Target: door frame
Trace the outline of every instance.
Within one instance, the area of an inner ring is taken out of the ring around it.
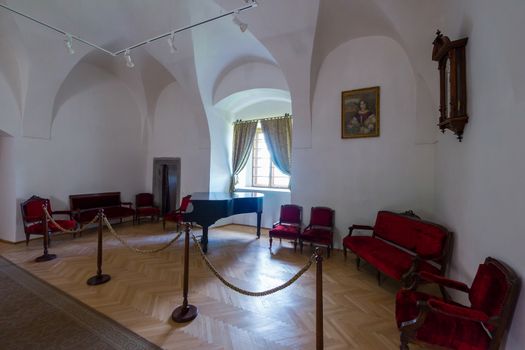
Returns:
[[[163,157],[153,158],[152,190],[154,197],[156,205],[163,211],[161,200],[162,202],[162,178],[158,181],[157,169],[165,165],[175,167],[177,180],[176,187],[176,194],[175,203],[180,203],[180,194],[181,172],[181,159],[177,157],[178,158]]]

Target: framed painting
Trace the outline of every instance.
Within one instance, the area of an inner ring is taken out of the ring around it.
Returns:
[[[378,137],[380,128],[380,87],[366,88],[342,92],[341,121],[341,138],[347,138]]]

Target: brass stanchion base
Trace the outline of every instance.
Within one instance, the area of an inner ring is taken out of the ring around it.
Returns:
[[[36,258],[35,261],[38,262],[43,262],[52,260],[56,258],[57,256],[54,254],[47,254],[47,253],[43,255]]]
[[[111,279],[110,275],[104,274],[100,274],[102,275],[96,275],[92,277],[87,280],[87,284],[92,286],[97,285],[103,284],[107,282]]]
[[[185,307],[181,305],[174,310],[172,314],[172,319],[174,322],[181,323],[185,323],[193,320],[197,317],[198,313],[198,311],[197,307],[192,305],[187,305],[189,306]]]

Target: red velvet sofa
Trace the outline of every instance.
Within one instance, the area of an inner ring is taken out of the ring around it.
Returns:
[[[70,209],[73,214],[73,218],[82,225],[91,221],[98,213],[99,209],[103,209],[105,214],[108,219],[120,219],[121,223],[123,218],[131,217],[133,219],[135,215],[135,210],[131,208],[132,204],[131,202],[122,202],[120,192],[107,192],[105,193],[81,194],[71,195],[69,196],[70,204]]]
[[[452,234],[442,226],[422,220],[413,214],[402,214],[386,211],[379,211],[374,226],[356,225],[349,227],[349,235],[343,239],[343,246],[345,257],[349,248],[357,257],[356,262],[359,270],[360,259],[363,259],[378,270],[378,284],[381,280],[381,273],[406,284],[409,284],[408,278],[413,271],[425,271],[439,275],[443,275],[450,257]],[[353,235],[354,230],[372,230],[372,236],[365,236]]]

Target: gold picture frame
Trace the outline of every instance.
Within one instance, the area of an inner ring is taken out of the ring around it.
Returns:
[[[341,138],[356,138],[379,137],[380,133],[380,86],[365,88],[347,91],[342,91],[341,108]]]

